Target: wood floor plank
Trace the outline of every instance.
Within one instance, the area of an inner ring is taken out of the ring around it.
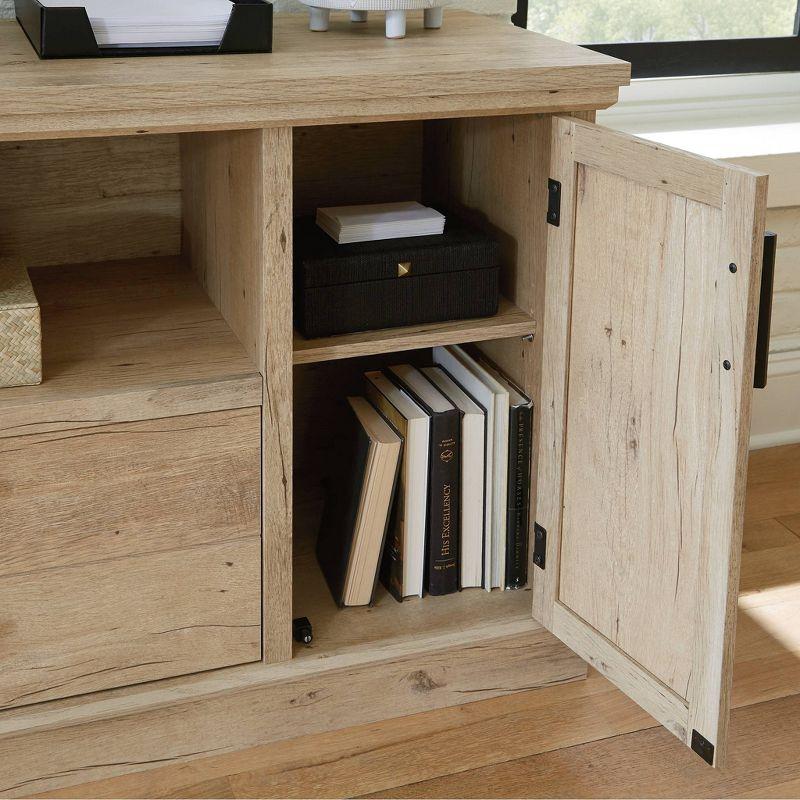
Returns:
[[[763,483],[782,481],[796,485],[800,478],[800,444],[794,444],[783,446],[752,451],[749,458],[748,479],[748,489]]]
[[[745,517],[745,525],[753,522],[773,518],[779,519],[800,514],[800,493],[795,485],[790,485],[785,481],[772,481],[756,485],[748,490]]]
[[[800,514],[796,517],[791,517],[781,520],[776,519],[756,520],[746,525],[744,529],[743,546],[744,552],[752,552],[795,544],[800,545],[800,537],[789,524],[793,519],[797,523],[796,530],[800,532]]]
[[[796,786],[800,776],[800,724],[800,695],[736,710],[732,717],[729,768],[722,770],[711,770],[688,749],[674,747],[668,732],[660,727],[487,767],[370,795],[374,797],[417,798],[477,798],[481,797],[576,798],[673,798],[763,796],[763,789]],[[509,730],[508,737],[513,738],[517,732]]]
[[[774,521],[779,523],[798,537],[800,537],[800,513],[786,517],[782,517]]]

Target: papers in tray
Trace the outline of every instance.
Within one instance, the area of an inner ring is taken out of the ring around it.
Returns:
[[[445,216],[434,209],[426,207],[416,202],[400,202],[396,203],[320,208],[317,211],[317,225],[339,244],[443,234],[445,225]]]
[[[227,0],[39,0],[44,7],[70,7],[81,6],[85,8],[94,32],[99,47],[191,45],[218,45],[221,41],[231,15],[232,3]]]

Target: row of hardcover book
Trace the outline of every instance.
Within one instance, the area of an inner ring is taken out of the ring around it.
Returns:
[[[432,366],[417,368],[408,364],[365,373],[365,396],[348,398],[348,426],[339,431],[334,463],[336,468],[329,490],[317,545],[318,560],[336,601],[343,606],[367,605],[372,601],[378,577],[398,602],[413,596],[450,594],[466,588],[515,589],[526,586],[530,500],[533,409],[531,400],[490,362],[476,352],[458,346],[434,348]]]

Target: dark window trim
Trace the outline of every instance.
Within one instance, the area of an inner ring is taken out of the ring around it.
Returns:
[[[695,75],[713,75],[762,72],[800,71],[800,3],[795,20],[795,35],[786,37],[726,40],[597,44],[585,45],[590,49],[631,62],[633,78],[668,77]],[[514,24],[523,28],[527,26],[528,0],[518,0],[517,12],[511,17]]]

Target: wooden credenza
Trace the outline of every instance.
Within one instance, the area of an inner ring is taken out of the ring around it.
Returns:
[[[590,662],[709,762],[721,764],[725,752],[766,187],[763,176],[615,133],[594,125],[594,111],[613,104],[630,71],[623,62],[465,13],[453,13],[441,31],[427,31],[412,17],[406,41],[388,42],[378,21],[356,28],[338,20],[327,34],[311,34],[302,17],[277,17],[274,54],[218,57],[39,61],[16,23],[0,24],[0,266],[26,265],[42,308],[44,382],[0,392],[0,795],[25,795],[210,754],[582,678]],[[536,516],[544,568],[531,566],[527,591],[487,593],[479,590],[399,604],[382,593],[371,610],[335,608],[312,555],[328,458],[326,432],[337,423],[327,399],[358,390],[364,368],[425,359],[433,345],[476,342],[537,401]],[[292,332],[292,220],[322,204],[419,199],[463,215],[500,236],[504,249],[501,308],[494,318],[309,340]],[[309,616],[316,636],[310,648],[292,643],[291,619]]]

